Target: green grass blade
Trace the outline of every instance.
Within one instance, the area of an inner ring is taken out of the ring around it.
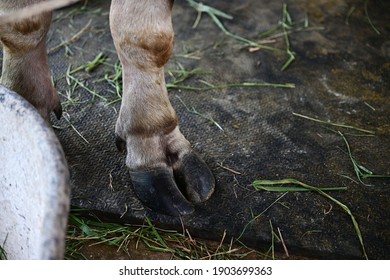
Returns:
[[[199,112],[193,107],[189,108],[181,98],[177,95],[176,96],[176,97],[182,104],[186,109],[187,111],[191,113],[199,116],[211,122],[212,123],[216,126],[223,132],[224,130],[221,125],[217,122],[211,117],[206,115]]]
[[[272,186],[277,185],[283,185],[290,184],[299,186],[318,193],[336,204],[344,210],[350,217],[362,248],[364,258],[368,259],[368,257],[365,248],[362,236],[359,226],[354,216],[350,210],[347,206],[325,192],[319,188],[312,186],[309,185],[294,179],[283,179],[281,180],[257,180],[257,185]]]
[[[354,170],[359,182],[364,185],[367,186],[373,186],[368,184],[364,183],[362,179],[371,178],[390,178],[390,175],[384,175],[376,174],[367,168],[362,165],[358,163],[352,155],[351,147],[350,147],[349,143],[344,135],[339,131],[338,130],[339,135],[343,138],[344,143],[346,144],[348,155],[351,161]]]
[[[369,134],[375,134],[375,132],[370,130],[358,128],[350,125],[341,124],[328,122],[324,121],[314,118],[310,117],[297,113],[293,112],[293,115],[296,116],[309,120],[323,124],[332,126],[355,130]]]
[[[145,219],[154,236],[164,248],[169,248],[169,247],[161,236],[158,232],[154,226],[151,222],[149,218],[145,216]]]
[[[93,97],[97,97],[105,101],[107,101],[107,97],[106,99],[105,97],[100,95],[96,92],[87,87],[83,82],[79,80],[75,77],[73,76],[69,73],[67,76],[70,80],[74,81],[78,86],[82,88],[89,93],[92,94]]]
[[[230,15],[224,12],[219,10],[203,4],[204,3],[198,3],[192,0],[187,0],[190,6],[197,10],[197,11],[202,12],[210,13],[223,18],[230,20],[234,18]]]
[[[288,34],[287,29],[291,29],[292,24],[292,20],[290,15],[287,10],[287,4],[283,3],[283,13],[281,26],[283,31],[285,40],[286,48],[286,52],[288,56],[288,59],[284,64],[281,69],[281,71],[283,71],[288,68],[291,63],[295,60],[295,56],[292,50],[291,51],[291,46]]]
[[[283,50],[276,48],[260,44],[233,33],[227,30],[218,17],[224,18],[229,20],[233,18],[232,16],[225,13],[221,11],[206,5],[202,3],[198,3],[192,0],[187,0],[188,3],[200,13],[207,13],[216,25],[224,34],[244,43],[249,46],[254,47],[261,49],[265,49],[273,51],[277,51],[284,52]],[[196,22],[195,26],[200,21],[200,16],[198,15]]]
[[[285,193],[281,195],[267,207],[260,213],[258,214],[254,217],[246,224],[241,233],[237,238],[238,242],[240,239],[244,234],[249,225],[251,224],[260,217],[274,205],[288,193]]]
[[[364,8],[365,14],[370,25],[375,32],[379,35],[381,34],[379,30],[375,27],[369,15],[368,10],[368,0],[366,0],[364,4]]]
[[[5,245],[8,237],[8,233],[5,238],[5,239],[0,247],[0,260],[7,260],[7,253],[5,249],[4,248]]]
[[[73,74],[82,70],[83,70],[89,73],[96,69],[99,66],[105,63],[106,59],[106,55],[105,57],[104,53],[101,52],[91,61],[89,61],[82,65],[76,68],[69,72],[69,74]]]
[[[264,182],[260,180],[259,182],[258,180],[253,182],[253,186],[256,190],[260,190],[272,192],[305,192],[310,191],[312,190],[302,187],[298,187],[290,186],[286,187],[278,186],[264,186],[263,184]],[[338,191],[345,190],[348,188],[344,187],[335,187],[331,188],[319,188],[320,190],[325,191]]]

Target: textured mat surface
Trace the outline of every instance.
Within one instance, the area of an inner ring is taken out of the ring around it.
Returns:
[[[317,187],[346,187],[347,190],[328,192],[333,197],[349,207],[359,225],[366,250],[369,258],[390,258],[390,180],[385,178],[363,179],[364,185],[357,179],[345,141],[337,131],[341,131],[349,143],[352,155],[356,162],[378,174],[390,174],[390,121],[389,76],[390,70],[389,1],[369,1],[369,18],[381,34],[376,33],[364,11],[364,1],[285,1],[294,23],[309,18],[309,28],[303,31],[290,33],[289,37],[296,59],[285,71],[279,70],[288,58],[284,53],[250,48],[223,33],[205,13],[196,29],[191,28],[198,14],[184,1],[176,1],[174,9],[174,23],[176,38],[175,52],[166,70],[197,70],[201,72],[176,85],[196,87],[246,83],[294,83],[296,88],[228,86],[206,90],[170,89],[170,98],[180,118],[182,131],[210,166],[217,180],[216,192],[210,200],[197,208],[194,214],[177,219],[152,213],[144,209],[133,193],[123,156],[118,153],[114,144],[114,126],[119,105],[115,88],[105,77],[114,80],[116,56],[109,31],[108,20],[109,1],[93,1],[85,8],[76,5],[56,12],[49,40],[50,58],[55,83],[62,96],[65,113],[61,121],[53,121],[70,165],[72,182],[72,206],[94,210],[111,219],[125,223],[142,221],[146,215],[161,226],[179,229],[186,227],[196,236],[220,240],[224,232],[248,245],[264,248],[271,246],[272,232],[282,237],[290,253],[329,258],[363,258],[362,247],[350,217],[339,205],[315,192],[275,192],[255,191],[251,185],[254,180],[293,178]],[[283,7],[279,1],[226,1],[214,0],[205,3],[232,15],[234,20],[222,20],[229,31],[255,41],[259,39],[259,34],[273,28],[282,18]],[[103,53],[107,61],[89,73],[83,70],[77,71],[66,77],[67,68],[75,69],[96,57],[99,53]],[[357,130],[322,124],[292,114],[299,114],[332,123],[343,124],[374,131],[374,136]],[[285,49],[283,32],[270,46]],[[172,84],[178,77],[178,72],[167,72],[167,81]],[[218,125],[188,110],[186,106],[215,121]],[[276,248],[281,249],[281,242],[275,241]]]

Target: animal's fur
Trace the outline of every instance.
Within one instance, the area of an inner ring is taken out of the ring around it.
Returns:
[[[173,212],[186,213],[192,211],[173,179],[174,173],[178,173],[190,188],[186,194],[188,199],[197,203],[209,198],[214,189],[214,179],[204,163],[192,151],[190,144],[180,132],[176,114],[170,103],[166,87],[163,68],[169,59],[173,50],[174,36],[171,18],[173,0],[112,0],[110,12],[110,27],[113,39],[123,70],[123,95],[121,107],[116,125],[116,131],[119,147],[127,150],[126,164],[136,179],[135,189],[143,198],[143,193],[158,188],[158,192],[163,196],[164,206],[169,214]],[[50,73],[46,51],[46,37],[50,24],[52,7],[77,1],[63,0],[43,2],[39,0],[0,0],[0,40],[3,45],[3,68],[1,83],[23,96],[34,105],[45,119],[49,120],[49,114],[53,111],[60,118],[61,110],[59,98],[51,82]],[[163,184],[169,184],[161,187],[155,178],[166,178],[166,174],[172,178]],[[159,205],[160,201],[154,201]],[[154,205],[148,205],[151,209]],[[193,175],[199,172],[198,176]]]

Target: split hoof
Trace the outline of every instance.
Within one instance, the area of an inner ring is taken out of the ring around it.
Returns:
[[[60,102],[59,101],[57,105],[53,110],[53,111],[58,121],[59,120],[60,120],[62,116],[63,111],[62,106]]]
[[[180,191],[173,179],[173,176],[169,170],[162,168],[144,171],[131,171],[130,174],[134,190],[136,194],[142,203],[149,208],[157,212],[173,216],[184,215],[191,214],[194,210],[193,206],[184,196]]]
[[[215,188],[215,180],[213,175],[207,165],[195,152],[191,152],[183,157],[182,161],[180,165],[174,172],[176,181],[177,181],[179,186],[183,188],[187,197],[192,203],[197,204],[208,200],[213,193]]]
[[[215,187],[215,180],[213,175],[204,161],[195,153],[192,152],[184,156],[179,166],[174,169],[174,174],[168,169],[162,168],[144,171],[130,171],[130,175],[135,193],[144,205],[154,211],[173,216],[191,214],[194,210],[193,204],[198,204],[207,200],[213,194]]]
[[[119,152],[123,154],[124,153],[125,153],[127,149],[126,146],[126,141],[118,135],[116,133],[115,135],[115,143],[117,148]]]

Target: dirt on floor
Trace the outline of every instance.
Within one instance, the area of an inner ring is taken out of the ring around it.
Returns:
[[[113,144],[113,129],[120,104],[114,84],[116,57],[108,29],[108,1],[91,2],[84,8],[61,10],[56,14],[49,42],[57,87],[62,94],[68,119],[55,124],[62,128],[58,133],[71,168],[73,189],[72,205],[109,214],[123,224],[142,220],[146,214],[154,223],[178,230],[184,225],[193,236],[218,241],[226,230],[228,236],[241,238],[248,246],[263,248],[268,246],[276,229],[294,255],[313,255],[328,258],[389,258],[388,210],[390,203],[389,181],[387,177],[373,178],[369,173],[384,175],[390,173],[388,158],[384,157],[390,149],[389,124],[389,45],[387,37],[389,30],[388,1],[306,0],[281,2],[250,0],[236,2],[232,1],[208,0],[203,3],[231,15],[234,19],[219,18],[227,30],[223,29],[205,12],[194,29],[198,13],[184,1],[176,1],[173,11],[173,20],[176,38],[174,54],[165,69],[171,101],[181,121],[181,130],[210,166],[217,180],[217,191],[208,202],[199,206],[194,214],[180,219],[174,219],[145,210],[132,192],[123,157],[119,156]],[[345,187],[346,191],[334,191],[329,194],[342,204],[337,204],[316,192],[281,192],[253,191],[253,181],[260,179],[282,179],[293,178],[315,187]],[[74,84],[68,85],[64,76],[69,66],[73,69],[94,59],[101,51],[107,58],[107,63],[90,73],[80,71],[73,76],[83,82],[84,90]],[[340,205],[346,205],[358,223],[359,228],[352,222],[351,217]],[[66,41],[82,31],[75,42]]]
[[[56,11],[48,39],[49,59],[53,67],[53,80],[61,96],[64,112],[62,120],[53,122],[69,163],[72,183],[72,206],[98,212],[120,224],[140,224],[146,215],[154,224],[179,231],[184,227],[194,237],[219,243],[225,233],[231,238],[240,240],[248,247],[260,249],[269,248],[272,241],[283,259],[286,246],[290,255],[320,258],[361,258],[390,259],[390,218],[388,214],[390,207],[390,167],[388,153],[390,149],[390,40],[390,2],[386,0],[306,0],[266,1],[254,0],[234,1],[206,0],[204,4],[231,15],[232,20],[220,16],[218,22],[205,11],[197,22],[199,13],[185,1],[176,0],[173,10],[173,20],[175,32],[175,50],[165,70],[170,99],[180,119],[181,131],[211,168],[217,183],[215,194],[204,204],[197,206],[194,214],[179,218],[160,215],[144,208],[133,192],[124,159],[116,150],[113,131],[120,106],[120,72],[108,25],[109,1],[88,1]],[[171,253],[152,253],[140,243],[130,245],[130,256],[104,244],[83,247],[82,252],[88,258],[118,259],[171,258]],[[261,179],[281,180],[291,178],[317,188],[343,187],[343,191],[326,191],[330,198],[319,191],[268,191],[254,189],[254,182]],[[86,66],[99,57],[104,59],[92,71],[86,71]]]

